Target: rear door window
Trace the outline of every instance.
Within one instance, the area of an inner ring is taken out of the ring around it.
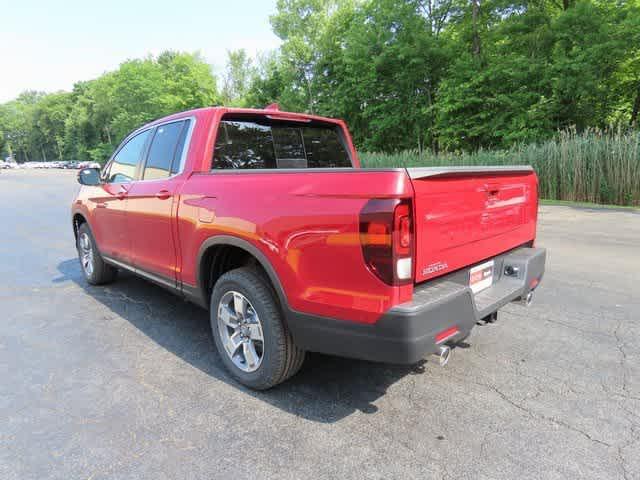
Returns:
[[[149,150],[142,178],[144,180],[153,180],[166,178],[177,172],[179,168],[180,159],[184,145],[184,140],[187,123],[186,121],[179,121],[158,126],[155,131]]]
[[[351,167],[351,160],[337,126],[321,122],[311,123],[289,122],[276,120],[265,117],[256,117],[251,119],[231,118],[224,118],[220,123],[215,144],[212,169],[268,169],[291,168],[331,168],[338,167],[347,168]]]

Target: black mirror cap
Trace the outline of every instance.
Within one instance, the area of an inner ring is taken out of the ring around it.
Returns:
[[[78,181],[81,185],[94,186],[100,185],[101,182],[100,177],[100,169],[96,168],[84,168],[79,171],[77,176]]]

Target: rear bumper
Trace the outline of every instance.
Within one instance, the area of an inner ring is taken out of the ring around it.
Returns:
[[[382,316],[376,324],[370,325],[311,316],[289,311],[288,324],[295,342],[299,347],[311,351],[388,363],[412,364],[437,350],[438,345],[457,341],[466,337],[478,321],[490,315],[509,302],[524,297],[535,288],[542,278],[545,266],[546,250],[539,248],[519,248],[494,258],[494,281],[492,286],[474,295],[468,285],[468,269],[463,269],[439,279],[416,286],[413,301],[394,307]],[[511,277],[504,274],[506,266],[512,266],[514,273]],[[444,338],[442,332],[449,332]]]

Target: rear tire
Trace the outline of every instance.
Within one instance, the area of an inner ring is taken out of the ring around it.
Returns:
[[[107,264],[99,253],[95,240],[88,225],[85,222],[78,227],[76,245],[80,262],[81,269],[87,282],[92,285],[100,285],[112,282],[117,277],[117,268]]]
[[[286,380],[299,371],[305,358],[305,351],[296,346],[283,320],[283,316],[271,287],[255,269],[246,267],[229,271],[221,276],[215,285],[211,296],[210,317],[212,331],[217,350],[225,366],[234,378],[247,387],[258,390],[268,389]]]

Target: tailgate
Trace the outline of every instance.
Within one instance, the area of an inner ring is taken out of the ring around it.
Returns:
[[[537,178],[531,167],[490,167],[408,168],[407,172],[411,180],[415,194],[416,267],[415,278],[416,283],[424,281],[482,261],[535,239],[537,212]]]

